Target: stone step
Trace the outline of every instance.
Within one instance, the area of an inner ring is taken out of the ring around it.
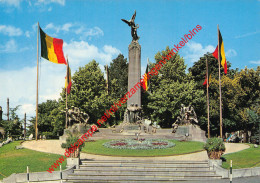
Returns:
[[[195,181],[200,180],[213,180],[222,178],[220,176],[202,177],[166,177],[148,176],[141,176],[143,177],[135,176],[129,176],[121,177],[123,176],[118,177],[108,176],[101,177],[85,176],[80,176],[76,177],[68,177],[67,182],[109,182],[141,182],[139,181],[148,182],[155,182],[174,181],[186,181],[191,180]]]
[[[106,172],[98,171],[94,172],[86,171],[81,171],[83,172],[79,172],[68,175],[71,177],[77,176],[75,177],[82,176],[118,176],[122,177],[127,176],[140,176],[151,177],[149,176],[156,177],[213,177],[218,176],[213,172],[173,172],[150,172],[144,171],[140,172],[134,171],[136,172],[120,172],[116,171],[112,172]]]
[[[175,168],[171,169],[167,168],[158,168],[160,169],[152,168],[138,168],[140,169],[135,168],[131,169],[132,168],[124,169],[110,169],[98,168],[94,169],[89,167],[88,168],[80,169],[76,169],[75,168],[74,173],[87,172],[119,172],[117,173],[126,172],[150,172],[154,173],[165,172],[169,173],[182,172],[186,172],[203,173],[210,173],[215,174],[215,171],[207,169],[203,170],[205,168],[201,169],[189,169]]]
[[[98,163],[107,164],[112,163],[117,164],[126,163],[131,164],[129,163],[142,164],[201,164],[208,165],[208,161],[168,161],[160,160],[162,161],[148,160],[101,160],[89,161],[83,160],[81,161],[83,165],[88,164],[100,164]]]
[[[209,167],[197,168],[199,167],[159,167],[161,168],[155,167],[79,167],[81,168],[76,171],[81,171],[98,170],[102,170],[100,171],[105,170],[103,171],[108,170],[112,171],[119,170],[126,171],[135,169],[137,171],[200,171],[208,171],[209,169]]]
[[[131,168],[129,167],[138,168],[136,167],[145,168],[208,168],[208,165],[204,164],[142,164],[124,163],[118,164],[114,163],[104,164],[99,163],[101,164],[88,164],[80,165],[80,168],[91,167],[95,168],[98,167],[108,168],[112,167],[115,168],[120,167],[118,168],[127,167]]]
[[[208,161],[169,161],[147,160],[105,160],[89,161],[83,160],[81,165],[79,169],[75,169],[73,174],[69,175],[66,181],[69,183],[74,182],[99,182],[97,183],[108,182],[133,183],[136,182],[140,183],[157,182],[164,182],[197,181],[204,180],[208,182],[211,180],[220,179],[222,176],[216,175],[215,171],[209,169]]]

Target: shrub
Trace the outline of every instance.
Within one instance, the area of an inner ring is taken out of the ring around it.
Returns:
[[[72,134],[72,133],[68,131],[69,132],[67,132],[69,136],[66,139],[66,143],[62,143],[61,146],[61,147],[66,149],[69,153],[70,151],[70,149],[74,149],[72,153],[70,153],[70,157],[73,158],[78,158],[80,154],[81,149],[85,146],[85,143],[82,144],[78,147],[80,148],[73,148],[73,145],[77,142],[78,142],[80,136],[78,135],[80,134]]]
[[[225,146],[222,139],[218,138],[214,137],[216,138],[211,138],[207,140],[206,145],[205,143],[204,148],[207,152],[208,153],[208,157],[211,159],[220,159],[221,155],[223,154],[225,150]]]

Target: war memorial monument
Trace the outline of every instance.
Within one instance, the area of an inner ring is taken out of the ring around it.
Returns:
[[[180,115],[177,119],[172,125],[172,129],[163,129],[155,122],[147,119],[143,119],[142,115],[141,94],[141,87],[127,100],[127,107],[125,110],[124,119],[122,123],[111,128],[99,128],[99,132],[97,132],[92,138],[93,140],[98,139],[118,139],[123,138],[144,137],[148,139],[158,138],[159,139],[169,139],[188,140],[199,141],[206,142],[205,132],[198,127],[198,122],[196,114],[194,109],[190,104],[187,108],[182,103],[180,111]],[[120,19],[125,23],[131,28],[131,32],[132,40],[128,47],[128,56],[129,60],[128,75],[128,91],[136,85],[140,81],[141,77],[141,46],[138,41],[140,38],[137,34],[137,30],[139,27],[139,25],[135,23],[136,11],[135,11],[130,20]],[[60,137],[60,141],[64,142],[68,136],[66,131],[67,131],[73,134],[84,134],[91,125],[86,123],[88,123],[89,117],[87,113],[80,111],[80,109],[76,107],[72,106],[71,109],[67,109],[68,111],[68,127],[64,131],[64,135]]]

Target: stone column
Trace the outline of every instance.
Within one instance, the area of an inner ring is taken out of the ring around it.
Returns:
[[[9,121],[9,98],[7,98],[7,121]]]
[[[135,88],[134,87],[138,82],[140,82],[141,76],[141,47],[138,42],[134,41],[132,41],[128,48],[129,50],[129,59],[128,78],[128,91],[131,92],[131,88]],[[127,102],[127,106],[129,106],[132,104],[134,104],[134,106],[141,107],[141,88],[137,90],[136,91]],[[138,88],[137,86],[136,89]]]
[[[128,48],[129,52],[128,81],[128,90],[132,96],[128,99],[127,104],[127,109],[129,110],[128,117],[129,121],[127,122],[136,122],[134,118],[134,117],[141,107],[141,85],[136,83],[140,83],[141,75],[141,47],[137,41],[132,41]]]

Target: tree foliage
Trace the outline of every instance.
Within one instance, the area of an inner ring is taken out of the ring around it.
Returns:
[[[206,71],[205,56],[202,56],[188,71],[183,58],[177,53],[160,69],[158,75],[151,76],[149,91],[142,94],[142,105],[145,117],[157,122],[163,127],[170,127],[179,114],[181,104],[193,106],[197,114],[201,128],[207,130],[206,87],[202,85],[205,79]],[[127,59],[120,53],[117,58],[113,59],[108,68],[109,72],[109,94],[107,91],[104,75],[99,67],[99,64],[94,60],[77,70],[72,77],[72,85],[71,92],[68,96],[68,108],[74,106],[79,108],[83,112],[87,112],[90,117],[89,123],[95,123],[113,103],[117,101],[127,92],[128,74],[128,66]],[[222,107],[223,119],[223,132],[230,132],[238,130],[252,130],[252,134],[257,132],[257,122],[259,118],[260,111],[259,106],[259,100],[260,66],[256,70],[246,68],[240,71],[237,69],[230,69],[231,65],[228,61],[228,74],[224,76],[222,66],[221,69]],[[65,126],[65,106],[66,97],[64,89],[58,101],[47,101],[39,105],[39,122],[38,124],[39,132],[50,132],[54,136],[58,134],[61,135]],[[219,134],[219,73],[218,62],[209,52],[207,54],[209,73],[212,79],[209,88],[210,112],[210,129],[213,136]],[[126,103],[104,124],[107,125],[113,125],[123,120],[124,112],[126,107]],[[169,51],[168,47],[155,55],[155,59],[156,63],[150,65],[151,68],[158,64],[162,57],[165,57]],[[30,131],[33,133],[35,118],[32,118]]]
[[[121,54],[119,54],[117,58],[112,60],[108,69],[109,71],[109,95],[114,101],[118,101],[122,96],[126,94],[128,89],[128,66],[127,59]],[[122,121],[124,116],[125,108],[126,110],[127,103],[124,103],[120,109],[119,107],[119,109],[115,115],[115,121]]]
[[[20,106],[17,106],[13,108],[10,108],[10,119],[9,121],[5,120],[0,121],[0,126],[4,126],[3,127],[5,131],[6,137],[11,137],[16,138],[22,136],[23,129],[22,124],[23,121],[21,120],[20,119],[17,114],[17,110],[18,110]]]
[[[90,117],[89,123],[95,123],[103,115],[106,110],[110,108],[112,101],[111,96],[107,95],[106,85],[104,77],[104,73],[102,73],[98,63],[94,60],[87,64],[83,67],[79,67],[79,68],[74,74],[72,78],[72,85],[71,92],[68,97],[68,108],[71,108],[72,106],[80,108],[80,111],[88,113]],[[65,103],[66,100],[65,95],[65,91],[61,94],[62,96],[62,103]]]
[[[55,100],[47,100],[47,101],[40,104],[38,104],[38,122],[37,120],[38,135],[44,136],[42,135],[44,135],[48,138],[55,138],[63,134],[63,130],[65,125],[65,113],[63,112],[59,102]],[[35,117],[33,117],[33,118],[29,120],[31,125],[30,124],[28,134],[33,133],[31,134],[35,134]]]
[[[203,90],[196,90],[196,84],[194,80],[190,79],[190,76],[185,72],[186,66],[184,63],[184,59],[177,54],[176,56],[171,58],[160,70],[158,75],[151,78],[150,90],[150,94],[148,97],[148,102],[146,107],[144,104],[144,109],[149,113],[148,116],[151,116],[152,120],[158,122],[163,127],[171,127],[172,124],[176,119],[179,114],[179,111],[181,107],[181,104],[185,104],[186,106],[190,104],[195,107],[203,105],[205,101],[205,97],[203,97]],[[165,51],[159,52],[155,55],[156,64],[161,60],[162,56],[165,56],[169,50],[168,46]]]
[[[249,123],[248,111],[249,109],[259,114],[259,86],[260,80],[259,73],[259,67],[255,70],[246,68],[240,71],[237,69],[228,69],[228,74],[226,75],[223,74],[223,69],[221,66],[221,79],[222,101],[222,107],[223,129],[224,133],[227,132],[231,132],[239,130],[243,130],[246,131],[252,127]],[[209,88],[210,112],[211,134],[215,135],[219,133],[219,123],[220,119],[219,114],[220,109],[219,104],[219,97],[218,62],[211,54],[207,54],[209,71],[209,74],[211,74],[211,82]],[[192,77],[198,84],[196,89],[203,89],[206,94],[206,87],[202,85],[205,79],[206,71],[205,60],[205,56],[204,56],[190,68],[189,67],[189,71]],[[204,116],[204,120],[202,120],[203,126],[206,126],[206,110],[203,116]],[[228,61],[228,67],[232,66]]]
[[[119,54],[117,58],[112,60],[109,67],[108,66],[109,74],[109,80],[110,90],[111,88],[110,94],[113,98],[114,99],[119,99],[127,92],[128,84],[128,66],[127,59],[121,54]]]

